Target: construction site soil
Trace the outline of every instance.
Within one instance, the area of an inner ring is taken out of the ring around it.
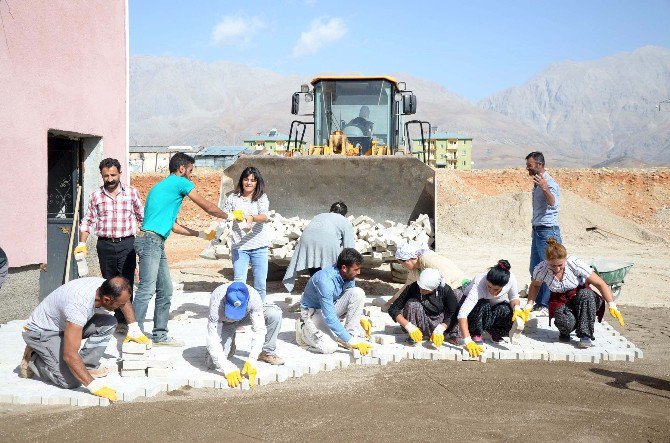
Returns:
[[[111,433],[131,440],[245,441],[258,440],[303,441],[380,441],[449,439],[487,441],[670,441],[670,302],[668,297],[670,281],[670,169],[561,169],[549,171],[561,185],[560,227],[568,252],[584,258],[607,258],[633,263],[619,300],[627,325],[615,327],[644,351],[644,358],[633,362],[604,362],[600,364],[490,360],[486,363],[414,361],[376,367],[351,367],[243,392],[202,389],[184,389],[141,402],[86,409],[0,405],[0,441],[35,440],[101,441]],[[454,260],[469,276],[484,271],[500,258],[508,258],[521,285],[528,284],[532,182],[524,169],[465,171],[438,170],[437,250]],[[173,280],[183,282],[185,291],[207,291],[233,277],[230,260],[205,260],[197,256],[207,243],[196,238],[171,235],[166,244]],[[364,272],[356,282],[370,295],[389,295],[400,285],[392,283],[387,265]],[[194,179],[197,191],[212,201],[218,201],[220,172],[198,171]],[[212,220],[186,198],[179,221],[193,227],[206,227]],[[143,197],[162,175],[132,176]],[[268,292],[286,292],[280,281],[269,281]],[[293,291],[298,294],[305,285],[303,277]]]

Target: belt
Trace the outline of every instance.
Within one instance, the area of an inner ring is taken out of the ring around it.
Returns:
[[[140,229],[140,230],[137,234],[138,237],[142,237],[147,233],[149,233],[157,236],[164,240],[167,238],[164,236],[154,231],[142,229]]]
[[[122,241],[130,238],[134,238],[134,236],[132,235],[130,236],[122,237],[118,238],[102,237],[98,237],[99,240],[108,241],[114,243],[118,243]]]
[[[557,226],[552,226],[538,225],[536,226],[532,226],[532,229],[535,230],[544,230],[555,229],[559,227]]]

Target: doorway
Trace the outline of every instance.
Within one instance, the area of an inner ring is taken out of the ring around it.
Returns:
[[[40,300],[64,283],[70,240],[74,228],[74,243],[78,238],[78,223],[73,226],[77,194],[77,186],[81,184],[82,158],[82,140],[48,133],[47,224],[47,262],[40,274]],[[70,279],[77,278],[75,263],[73,259],[69,262],[70,272]]]

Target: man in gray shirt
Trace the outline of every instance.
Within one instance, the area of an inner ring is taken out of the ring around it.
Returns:
[[[252,287],[242,282],[232,282],[221,285],[214,290],[210,298],[207,338],[207,349],[206,364],[208,368],[223,373],[230,387],[237,387],[242,381],[242,375],[248,375],[251,388],[255,383],[257,360],[273,365],[282,365],[285,361],[275,354],[277,336],[281,328],[282,314],[280,307],[270,303],[263,303],[259,293]],[[229,359],[236,352],[235,341],[236,328],[251,324],[252,336],[249,357],[241,371]]]
[[[526,168],[533,180],[532,205],[533,210],[532,221],[532,241],[530,259],[530,271],[531,277],[536,266],[545,259],[547,240],[552,237],[562,244],[561,233],[558,224],[558,214],[560,195],[560,188],[558,184],[545,169],[545,160],[542,152],[532,152],[526,156]],[[548,304],[550,296],[549,288],[543,283],[537,297],[534,310],[541,316],[548,316]]]
[[[329,213],[322,213],[315,216],[302,233],[282,282],[289,292],[293,290],[297,274],[306,268],[311,276],[321,269],[328,267],[334,264],[343,248],[354,248],[355,242],[352,223],[345,218],[347,211],[347,205],[340,201],[332,204]]]
[[[36,374],[43,380],[64,388],[74,389],[84,384],[91,394],[116,401],[116,392],[98,379],[107,375],[107,370],[100,367],[100,360],[115,329],[117,322],[113,315],[94,312],[98,308],[103,308],[108,311],[121,310],[128,321],[128,334],[125,341],[133,341],[150,346],[151,342],[141,331],[135,319],[130,298],[130,283],[124,278],[119,276],[106,280],[96,277],[81,278],[66,283],[49,294],[33,311],[23,328],[23,338],[27,345],[21,362],[19,375],[24,378],[31,378]],[[87,339],[82,347],[82,339]]]

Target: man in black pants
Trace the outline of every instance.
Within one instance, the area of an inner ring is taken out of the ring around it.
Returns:
[[[142,225],[143,219],[143,206],[138,191],[131,186],[121,184],[121,166],[118,160],[112,158],[108,158],[101,161],[99,168],[103,181],[103,185],[92,193],[85,215],[80,225],[80,240],[73,253],[87,253],[86,242],[92,227],[96,227],[93,232],[98,238],[96,248],[102,275],[106,280],[121,274],[130,282],[132,299],[132,288],[136,266],[136,255],[134,247],[135,234],[137,227]],[[115,316],[118,322],[117,331],[123,334],[127,333],[127,322],[121,310],[115,310]]]

